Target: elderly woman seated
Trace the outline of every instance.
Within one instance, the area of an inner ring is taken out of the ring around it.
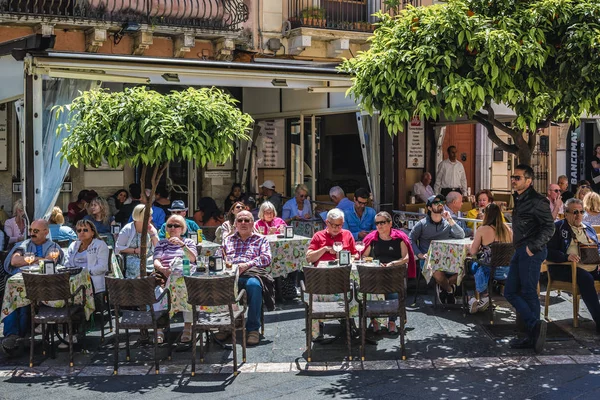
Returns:
[[[172,271],[171,264],[178,258],[182,259],[187,257],[191,264],[196,264],[197,250],[196,245],[192,239],[184,238],[187,228],[185,218],[180,215],[174,214],[167,219],[166,226],[167,233],[169,238],[161,240],[157,243],[154,252],[154,267],[157,272],[163,275],[166,279],[171,275]],[[181,342],[190,342],[192,334],[192,312],[183,312],[184,324],[184,329],[181,338]],[[159,343],[164,342],[164,332],[159,329],[158,336]],[[157,285],[157,298],[164,289]]]
[[[282,214],[282,218],[287,223],[291,223],[291,221],[296,220],[310,219],[312,216],[310,201],[308,199],[308,189],[306,185],[300,184],[295,188],[295,197],[287,201],[283,207]]]
[[[273,204],[269,201],[265,201],[260,207],[258,214],[259,220],[255,222],[254,229],[260,234],[265,235],[276,234],[281,233],[281,229],[287,225],[283,219],[277,217],[277,212]]]
[[[136,278],[140,276],[140,258],[141,234],[143,226],[143,221],[145,209],[145,205],[139,204],[134,209],[132,215],[133,222],[126,224],[120,231],[115,247],[116,254],[121,254],[125,261],[125,278]],[[151,223],[153,211],[151,207],[150,212],[150,217],[148,223],[147,240],[146,267],[152,270],[154,266],[154,248],[159,242],[157,230]]]
[[[597,263],[586,264],[580,255],[579,244],[598,247],[599,239],[593,227],[583,221],[584,210],[582,201],[576,198],[572,198],[566,201],[565,219],[555,222],[555,229],[554,234],[547,246],[548,250],[547,261],[556,263],[577,262],[576,279],[580,294],[596,325],[596,332],[600,334],[600,304],[595,287],[594,281],[600,281],[600,275]],[[553,280],[572,282],[572,270],[564,266],[550,265],[549,270]]]
[[[105,275],[108,270],[109,260],[109,250],[107,245],[100,237],[93,222],[89,220],[84,219],[78,221],[76,225],[77,240],[70,244],[65,256],[65,266],[73,268],[81,267],[87,269],[90,274],[94,289],[94,296],[97,305],[101,300],[101,293],[105,292]]]

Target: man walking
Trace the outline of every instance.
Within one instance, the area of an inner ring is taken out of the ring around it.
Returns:
[[[515,339],[510,342],[511,348],[533,348],[536,353],[541,353],[545,345],[546,331],[546,322],[540,319],[540,303],[537,291],[541,266],[547,255],[546,245],[554,233],[554,220],[550,211],[549,200],[533,188],[533,168],[520,163],[515,169],[514,174],[511,178],[511,183],[514,190],[513,233],[513,241],[515,248],[515,253],[511,261],[509,272],[505,287],[505,297],[521,317],[528,328],[529,334],[525,339]]]

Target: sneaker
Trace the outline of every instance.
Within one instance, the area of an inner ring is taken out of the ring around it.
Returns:
[[[474,297],[472,297],[469,301],[468,303],[469,309],[470,314],[475,314],[478,310],[478,302],[476,298]]]
[[[436,284],[435,287],[436,294],[438,302],[438,303],[442,304],[446,304],[447,295],[446,291],[443,290],[439,284]]]
[[[478,311],[484,311],[488,309],[490,303],[489,298],[489,296],[485,296],[487,297],[480,297],[480,299],[478,302],[478,307],[477,305]]]

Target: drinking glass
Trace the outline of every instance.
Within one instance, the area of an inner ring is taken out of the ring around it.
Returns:
[[[52,258],[56,266],[56,264],[57,260],[60,255],[59,249],[57,247],[53,247],[50,251],[49,253],[49,257]]]
[[[31,267],[31,265],[35,260],[35,254],[31,252],[26,252],[24,255],[24,259]]]
[[[362,241],[358,241],[355,243],[355,247],[356,249],[359,253],[359,262],[362,262],[362,252],[364,251],[365,247],[364,243]]]
[[[334,242],[333,246],[333,250],[337,253],[337,257],[339,261],[339,252],[343,250],[343,243],[341,242]]]

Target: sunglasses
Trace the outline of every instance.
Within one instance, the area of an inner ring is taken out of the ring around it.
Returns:
[[[558,193],[560,192],[560,189],[559,189],[550,190],[553,192]]]
[[[249,219],[243,218],[241,219],[237,219],[236,222],[243,223],[249,223],[253,222]]]
[[[234,209],[242,209],[246,208],[242,205],[238,205],[234,207],[236,208]]]
[[[443,201],[436,201],[432,202],[432,205],[435,206],[439,205],[443,205],[446,203]]]
[[[572,214],[577,216],[578,215],[583,215],[584,213],[584,212],[582,209],[581,211],[579,210],[570,211],[566,210],[567,213],[572,213]]]
[[[182,228],[182,226],[177,224],[167,224],[166,227],[170,229]]]
[[[365,206],[369,203],[367,202],[369,201],[363,202],[359,200],[355,199],[355,203],[356,202],[361,205],[364,206]]]
[[[305,194],[300,194],[299,197],[301,198],[305,198],[308,196]]]
[[[586,185],[582,185],[578,187],[584,189],[586,188],[590,188],[592,186]]]
[[[391,221],[382,220],[384,221],[375,221],[375,223],[377,226],[382,225],[384,225],[388,223],[389,222]]]
[[[29,233],[37,234],[41,231],[38,229],[34,229],[30,228],[29,231]]]
[[[77,228],[77,233],[81,233],[82,232],[86,233],[90,231],[89,230],[88,228],[79,228],[78,230]]]
[[[523,176],[517,175],[514,175],[510,176],[511,181],[512,180],[519,181],[523,178],[525,177]]]

